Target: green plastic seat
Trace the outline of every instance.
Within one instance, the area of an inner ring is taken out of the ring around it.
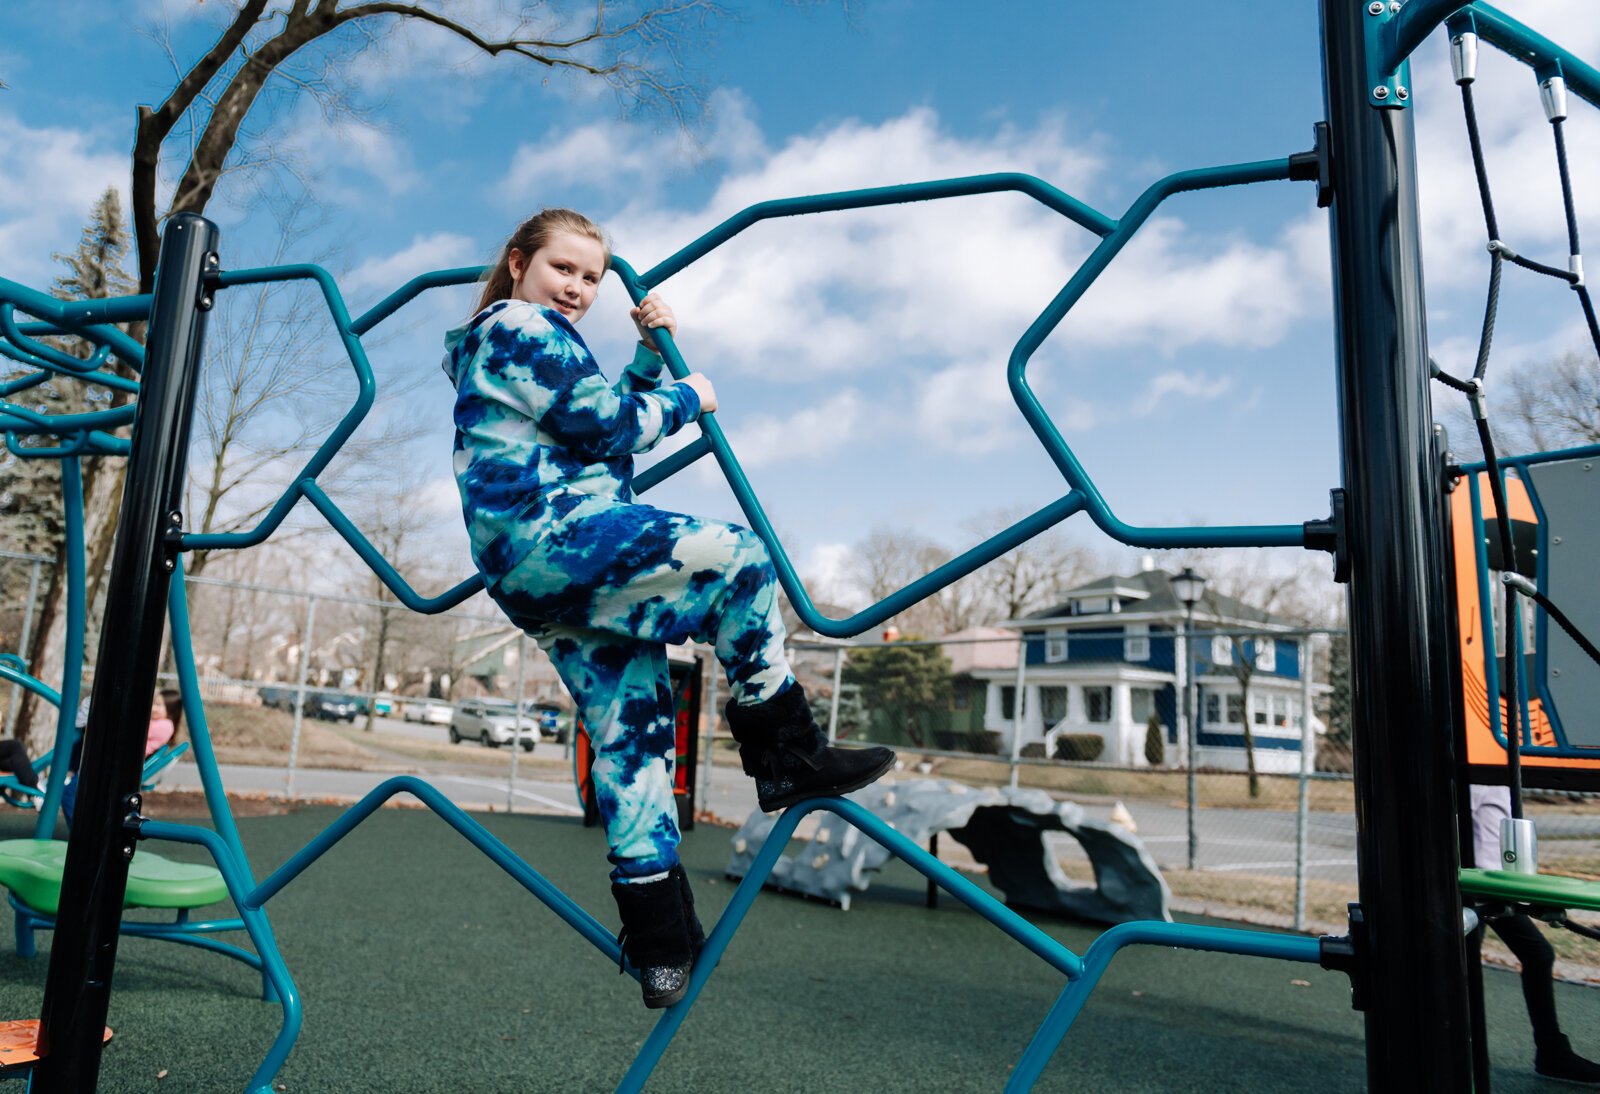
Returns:
[[[1463,893],[1546,907],[1600,911],[1600,883],[1555,875],[1530,875],[1512,872],[1472,868],[1460,869],[1460,887]]]
[[[220,872],[215,867],[174,862],[141,848],[130,863],[127,891],[123,906],[180,909],[201,907],[227,899],[228,890]],[[55,916],[58,906],[68,843],[54,840],[15,839],[0,841],[0,884],[12,891],[23,904],[43,914]]]

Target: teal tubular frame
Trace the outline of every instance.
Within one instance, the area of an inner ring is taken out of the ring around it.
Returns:
[[[1025,369],[1033,355],[1161,204],[1175,194],[1292,178],[1293,162],[1287,158],[1177,172],[1155,182],[1116,220],[1029,174],[995,174],[763,202],[737,214],[640,276],[620,257],[612,264],[633,299],[765,219],[1006,192],[1028,196],[1099,237],[1086,260],[1021,336],[1008,358],[1007,381],[1017,407],[1067,483],[1062,496],[862,612],[837,620],[822,616],[811,601],[713,413],[702,416],[700,438],[638,474],[634,488],[641,493],[709,454],[716,459],[753,527],[767,542],[781,581],[804,622],[820,633],[838,638],[862,632],[1080,511],[1120,542],[1147,547],[1304,546],[1303,525],[1139,528],[1118,518],[1031,389]],[[283,1025],[247,1088],[267,1092],[302,1028],[302,1005],[267,918],[265,904],[392,796],[406,792],[420,800],[613,962],[621,959],[617,944],[605,927],[430,785],[408,776],[385,781],[259,884],[252,875],[217,767],[196,671],[181,560],[171,576],[169,610],[173,647],[195,755],[211,814],[212,827],[145,821],[140,837],[200,845],[213,857],[239,913],[238,919],[155,925],[140,931],[236,957],[261,973],[264,997],[283,1006]],[[837,814],[959,899],[1067,980],[1009,1079],[1007,1090],[1027,1090],[1041,1073],[1115,954],[1129,944],[1156,944],[1316,963],[1320,945],[1312,938],[1164,923],[1123,925],[1102,935],[1081,958],[867,811],[846,800],[830,798],[803,802],[785,813],[713,931],[684,1001],[664,1012],[618,1089],[641,1089],[710,978],[800,819],[818,808]],[[437,271],[416,277],[354,319],[330,273],[314,264],[218,272],[211,288],[304,280],[316,283],[356,376],[355,400],[265,516],[248,532],[182,535],[182,550],[250,547],[268,539],[303,496],[409,609],[426,613],[443,611],[483,588],[477,575],[432,598],[417,593],[316,481],[373,406],[376,384],[361,338],[425,290],[479,280],[480,266]],[[0,278],[0,350],[39,371],[4,386],[9,395],[58,372],[91,382],[132,384],[99,371],[108,351],[130,360],[142,358],[124,333],[106,325],[148,316],[149,296],[64,304]],[[102,453],[128,443],[99,430],[127,424],[125,410],[51,416],[0,404],[0,431],[57,435],[60,449],[21,449],[27,456],[62,456],[69,503],[69,581],[78,594],[69,611],[68,670],[62,686],[64,734],[69,734],[80,686],[84,588],[81,496],[73,495],[78,452]],[[34,336],[75,334],[101,346],[88,361],[56,359]],[[656,333],[671,374],[682,379],[689,371],[670,335]],[[256,954],[199,936],[238,928],[247,931]],[[50,817],[64,772],[51,770]],[[18,325],[12,308],[41,321]]]
[[[1453,34],[1465,29],[1475,31],[1481,39],[1522,61],[1537,71],[1553,69],[1564,77],[1570,91],[1600,108],[1600,72],[1580,58],[1486,3],[1479,2],[1463,4],[1458,0],[1411,0],[1387,27],[1384,64],[1391,71],[1412,54],[1433,31],[1448,20]]]
[[[859,634],[972,572],[1035,535],[1082,510],[1108,535],[1128,545],[1155,548],[1265,546],[1305,546],[1304,525],[1150,528],[1133,526],[1118,519],[1027,383],[1026,366],[1031,357],[1165,199],[1180,193],[1291,178],[1289,158],[1182,171],[1158,180],[1143,192],[1120,220],[1114,220],[1034,176],[1013,173],[976,176],[764,202],[742,210],[642,275],[617,256],[611,262],[635,303],[656,286],[752,226],[767,219],[1003,192],[1026,194],[1101,237],[1101,241],[1072,278],[1022,336],[1009,357],[1008,382],[1015,402],[1071,489],[1066,495],[872,606],[841,620],[821,615],[806,590],[713,413],[701,416],[700,425],[707,447],[681,451],[669,475],[709,451],[715,457],[750,524],[768,545],[780,582],[801,620],[819,634],[842,638]],[[658,331],[655,337],[672,374],[680,379],[690,373],[671,335]]]

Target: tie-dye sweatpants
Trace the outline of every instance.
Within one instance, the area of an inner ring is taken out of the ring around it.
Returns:
[[[783,649],[786,632],[779,612],[777,579],[764,543],[746,528],[592,495],[583,499],[490,590],[492,598],[545,650],[575,700],[594,747],[593,782],[616,879],[652,877],[676,865],[679,834],[671,784],[676,725],[665,647],[693,640],[712,645],[726,673],[734,701],[751,705],[777,695],[793,679]]]

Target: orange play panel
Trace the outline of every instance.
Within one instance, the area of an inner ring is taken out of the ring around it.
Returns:
[[[0,1021],[0,1073],[31,1065],[37,1062],[36,1046],[40,1019],[31,1019]],[[110,1026],[104,1029],[104,1041],[109,1042],[113,1036]]]

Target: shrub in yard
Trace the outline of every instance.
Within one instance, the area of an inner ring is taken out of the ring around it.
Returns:
[[[1100,757],[1104,748],[1104,737],[1098,734],[1062,734],[1056,738],[1056,759],[1070,761],[1093,761]]]
[[[1152,712],[1147,722],[1144,752],[1147,763],[1156,767],[1163,766],[1165,758],[1165,731],[1158,713]]]
[[[1045,759],[1045,747],[1043,742],[1031,742],[1022,746],[1019,754],[1021,758],[1028,759]]]

